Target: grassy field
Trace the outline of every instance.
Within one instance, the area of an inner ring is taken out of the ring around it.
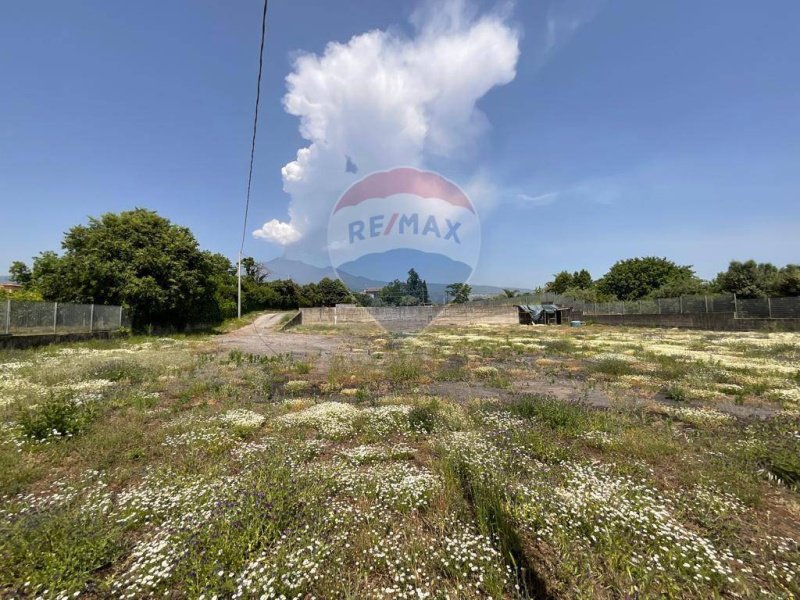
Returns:
[[[591,327],[573,329],[511,326],[437,329],[406,337],[361,329],[346,341],[354,352],[302,357],[249,355],[237,350],[219,352],[212,337],[134,338],[0,353],[0,597],[332,598],[800,598],[800,334],[741,334]]]

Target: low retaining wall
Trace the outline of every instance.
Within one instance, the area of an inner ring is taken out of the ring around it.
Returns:
[[[0,349],[21,349],[48,345],[67,342],[81,341],[91,339],[108,339],[114,336],[116,332],[106,331],[94,332],[51,334],[18,335],[0,336]]]
[[[500,324],[518,324],[518,312],[514,306],[494,306],[488,307],[450,306],[412,306],[390,307],[342,307],[300,308],[302,324],[338,324],[361,323],[377,323],[390,330],[419,329],[430,324],[479,324],[483,323]]]
[[[655,314],[607,315],[584,315],[585,320],[600,324],[651,327],[667,327],[727,331],[757,331],[761,330],[790,331],[800,331],[800,319],[736,318],[734,312],[720,312],[714,313]]]

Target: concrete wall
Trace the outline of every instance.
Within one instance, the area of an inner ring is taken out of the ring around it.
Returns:
[[[634,314],[630,315],[585,315],[584,319],[595,323],[613,325],[657,327],[669,327],[726,331],[750,331],[765,330],[788,331],[800,331],[800,319],[753,319],[735,318],[734,312],[720,312],[716,313],[657,314],[645,315]]]
[[[77,333],[51,334],[22,335],[0,336],[0,349],[21,349],[49,345],[59,343],[79,341],[94,339],[108,339],[114,336],[116,332],[102,331],[90,333],[89,332]]]
[[[301,313],[302,324],[325,324],[378,323],[389,331],[411,331],[420,329],[428,325],[471,324],[518,324],[518,312],[514,306],[504,305],[487,306],[449,305],[447,306],[379,307],[302,308]],[[735,318],[732,312],[671,314],[593,315],[582,315],[580,311],[575,311],[571,319],[588,321],[600,324],[651,327],[668,327],[726,331],[800,331],[800,319],[753,319]]]
[[[378,323],[389,330],[398,331],[419,329],[430,324],[440,325],[449,324],[477,324],[481,323],[504,324],[518,323],[517,309],[512,306],[449,306],[370,307],[308,308],[301,308],[302,324]]]

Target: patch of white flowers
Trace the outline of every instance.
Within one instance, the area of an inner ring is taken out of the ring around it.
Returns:
[[[220,416],[220,420],[227,425],[245,429],[254,429],[260,427],[265,422],[266,418],[262,415],[253,411],[245,409],[235,409],[226,412]]]
[[[707,538],[688,528],[675,518],[673,501],[657,490],[629,477],[617,475],[600,465],[568,463],[554,472],[555,478],[544,477],[516,487],[517,499],[513,512],[520,523],[538,538],[567,553],[572,552],[574,557],[587,556],[583,547],[596,548],[605,555],[615,555],[628,563],[632,578],[644,581],[655,579],[666,580],[681,577],[688,583],[704,585],[709,582],[725,584],[734,582],[731,565],[734,558],[728,549],[718,548]]]
[[[483,365],[485,366],[478,366],[472,369],[472,373],[479,378],[490,378],[496,376],[499,372],[497,368],[493,366]]]
[[[355,427],[354,423],[360,412],[359,409],[349,404],[337,402],[324,402],[296,412],[280,416],[274,422],[279,427],[311,427],[317,430],[320,435],[329,439],[346,439],[353,434]]]
[[[293,380],[287,381],[284,385],[284,391],[290,394],[295,394],[300,393],[306,391],[310,388],[310,383],[305,380]]]
[[[364,464],[412,457],[415,452],[414,448],[402,443],[390,445],[362,445],[350,448],[345,448],[340,451],[341,455],[354,464]]]
[[[726,424],[736,420],[733,416],[711,408],[699,407],[684,407],[658,406],[655,410],[662,413],[690,424],[701,427],[706,426],[713,426]]]
[[[350,404],[338,402],[324,402],[293,413],[282,415],[275,420],[275,424],[280,428],[303,426],[313,428],[324,438],[335,440],[347,439],[353,436],[359,429],[377,436],[383,436],[402,431],[407,431],[409,427],[408,415],[412,407],[405,405],[389,405],[360,409]]]

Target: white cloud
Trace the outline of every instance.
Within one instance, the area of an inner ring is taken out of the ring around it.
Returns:
[[[284,223],[274,219],[266,223],[260,228],[253,232],[254,237],[262,239],[281,245],[287,245],[298,241],[302,234],[290,223]]]
[[[305,54],[297,58],[287,80],[288,91],[284,98],[285,111],[300,118],[300,133],[310,143],[297,151],[297,158],[282,169],[284,189],[291,197],[288,222],[271,221],[255,232],[255,236],[285,246],[303,246],[303,253],[325,247],[323,234],[332,205],[349,184],[369,172],[401,165],[424,167],[432,157],[461,158],[469,153],[488,126],[487,118],[476,106],[476,102],[494,87],[514,80],[519,52],[519,35],[500,12],[478,16],[464,0],[443,0],[423,4],[412,16],[413,35],[406,36],[394,30],[374,30],[354,37],[346,43],[331,42],[321,55]],[[358,175],[346,171],[348,157],[358,168]]]

